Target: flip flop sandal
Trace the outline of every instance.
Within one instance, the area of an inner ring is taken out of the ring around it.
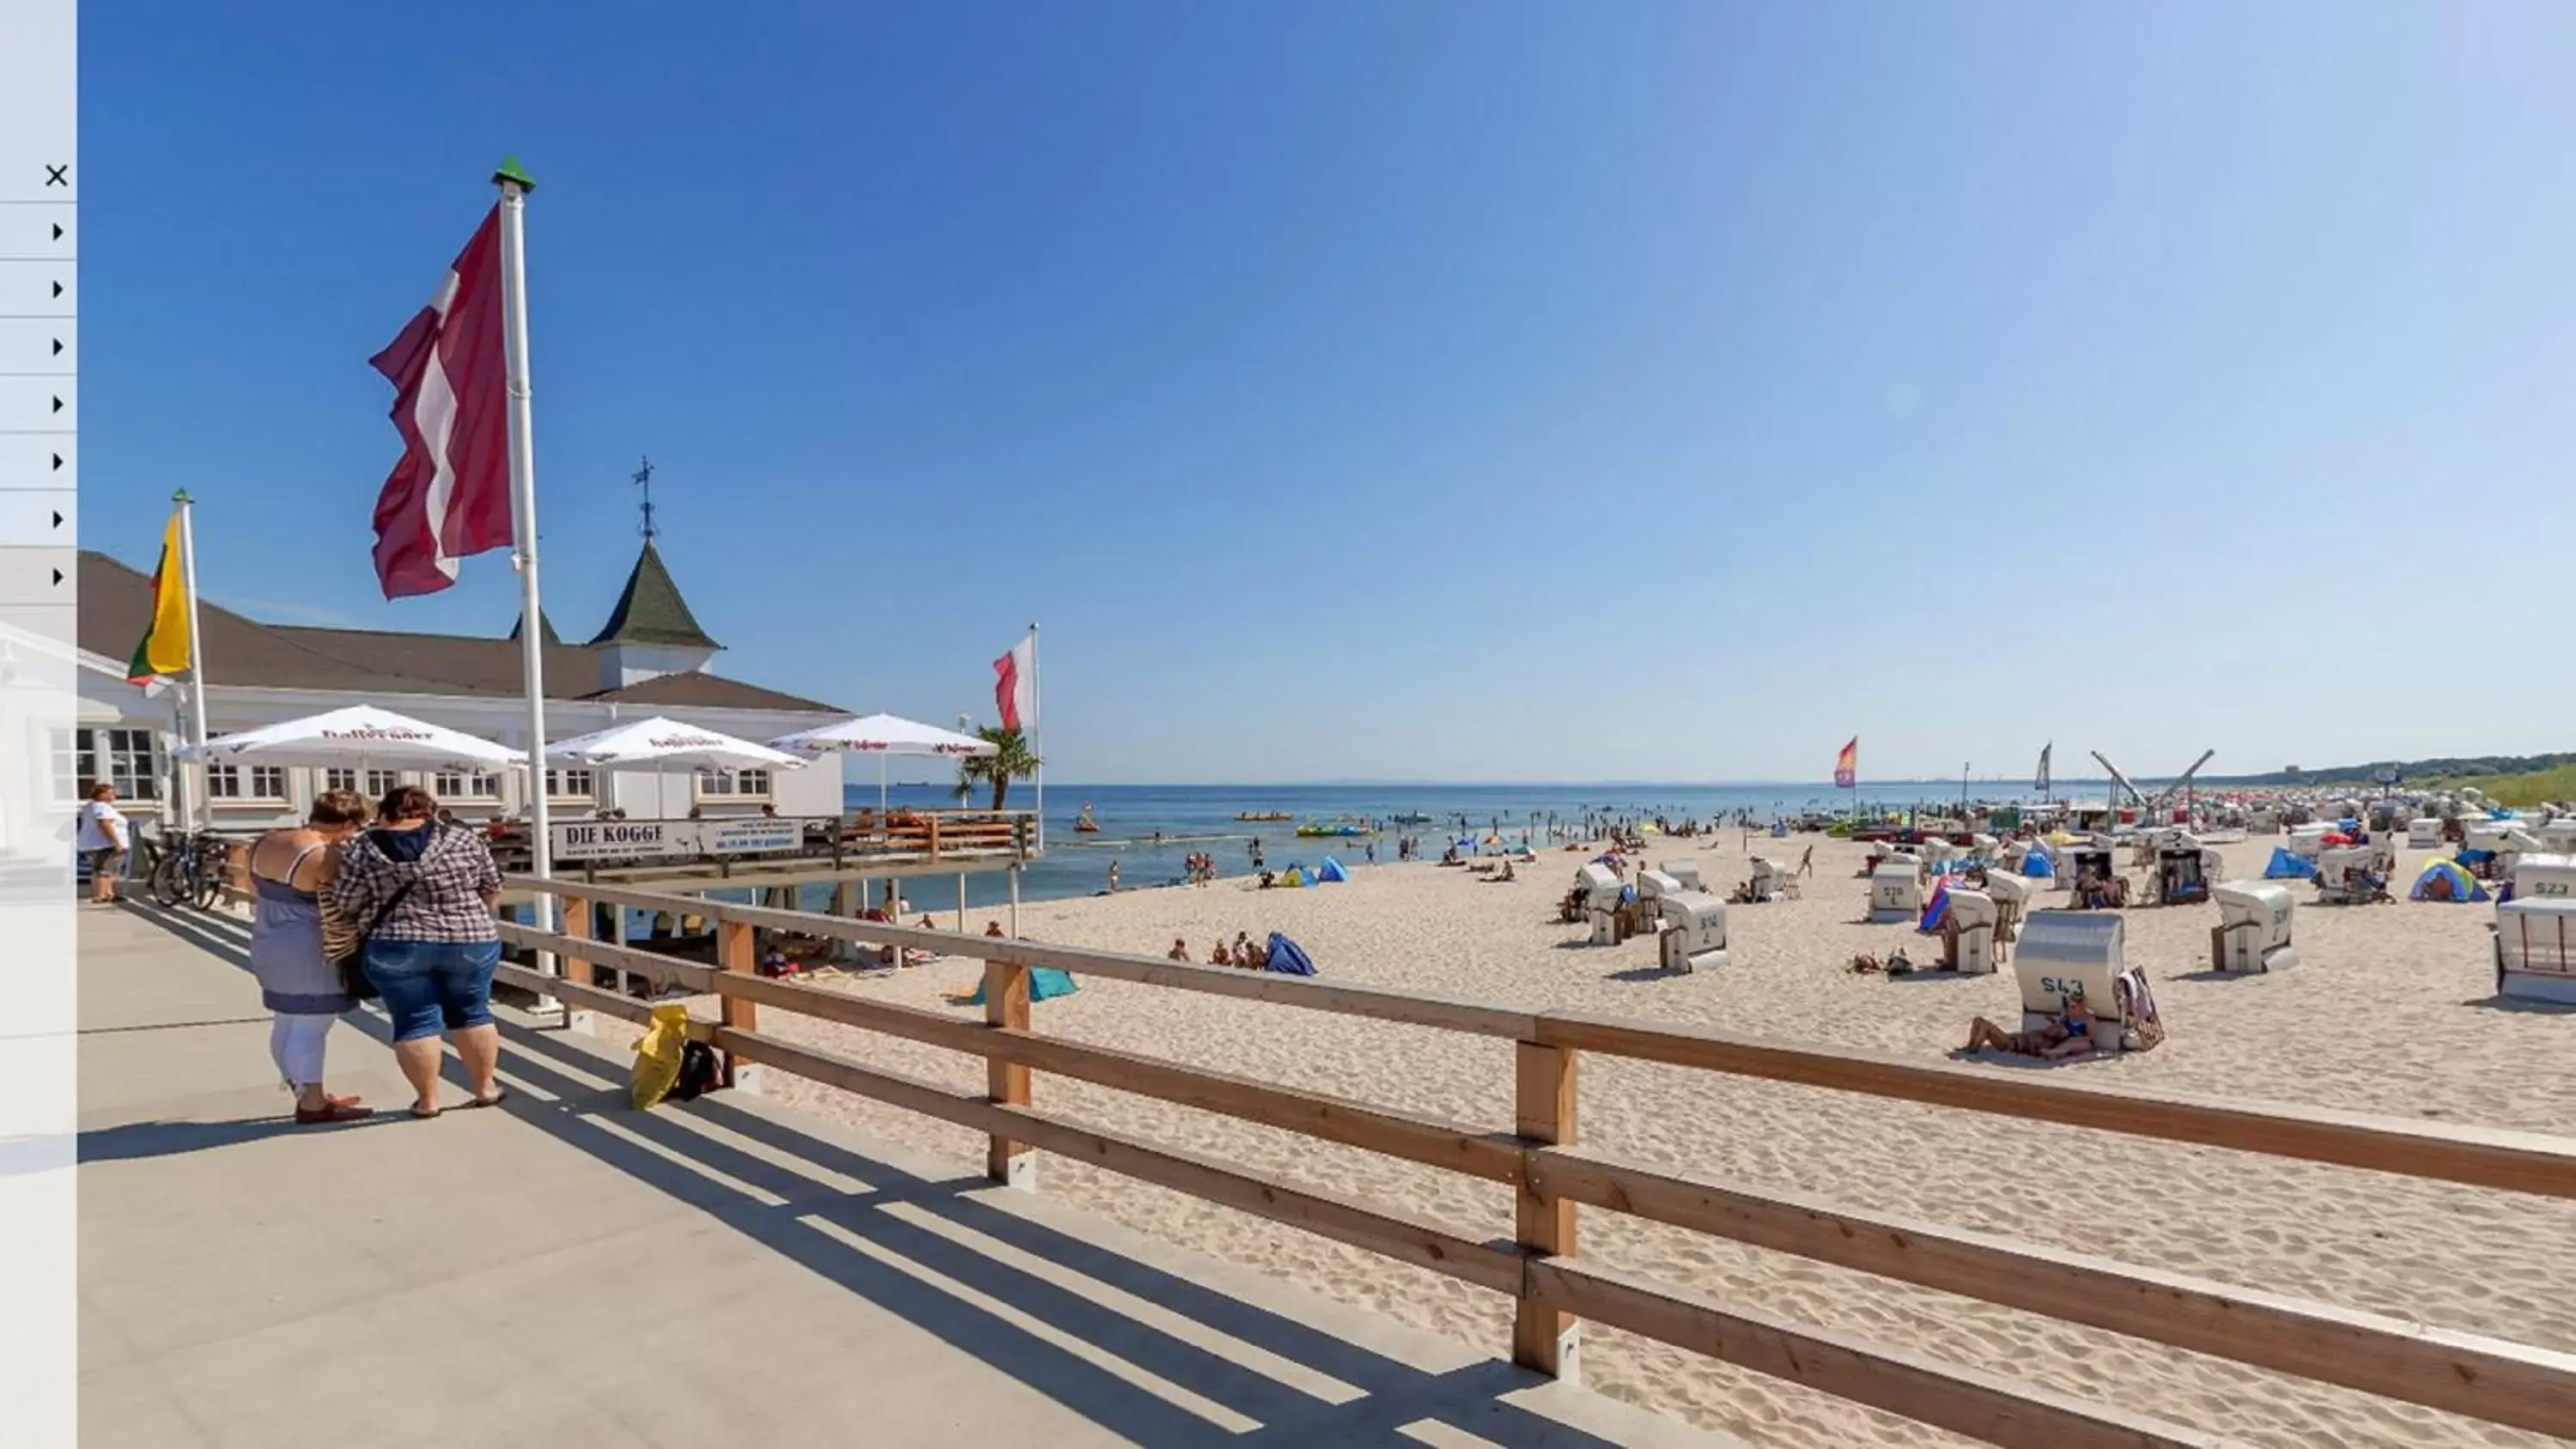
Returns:
[[[478,1096],[471,1099],[470,1107],[475,1109],[490,1108],[500,1106],[509,1099],[510,1093],[506,1087],[497,1087],[493,1095],[487,1098]]]
[[[436,1118],[443,1113],[444,1108],[425,1108],[421,1102],[416,1101],[409,1109],[409,1115],[418,1120],[427,1120]]]

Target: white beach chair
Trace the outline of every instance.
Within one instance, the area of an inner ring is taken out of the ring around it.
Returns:
[[[1728,961],[1725,904],[1704,892],[1687,891],[1664,895],[1658,899],[1664,927],[1659,936],[1659,958],[1664,970],[1685,973],[1724,966]]]
[[[2518,898],[2498,905],[2495,943],[2497,992],[2498,996],[2576,1005],[2576,899],[2550,897],[2525,900]]]
[[[2125,919],[2115,913],[2050,910],[2034,912],[2024,924],[2014,964],[2024,1010],[2022,1030],[2029,1031],[2064,1013],[2067,996],[2080,993],[2094,1022],[2090,1035],[2096,1049],[2107,1052],[2153,1045],[2163,1034],[2142,974],[2128,969],[2124,961]]]
[[[1922,908],[1923,895],[1920,865],[1909,857],[1891,856],[1880,863],[1870,876],[1868,915],[1873,922],[1917,919]]]
[[[1992,974],[1996,968],[1996,930],[2001,912],[1995,899],[1984,891],[1953,885],[1946,893],[1947,930],[1943,934],[1944,968],[1965,975]]]
[[[2211,960],[2214,969],[2232,972],[2269,972],[2296,964],[2298,958],[2291,942],[2295,901],[2289,889],[2269,882],[2252,880],[2220,883],[2210,891],[2221,917],[2211,933]]]

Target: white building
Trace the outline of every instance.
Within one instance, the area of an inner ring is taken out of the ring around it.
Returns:
[[[519,631],[491,638],[260,623],[205,599],[199,602],[210,733],[219,735],[363,701],[519,748],[529,747]],[[847,716],[835,706],[718,676],[708,669],[721,647],[703,631],[648,539],[604,627],[585,645],[564,644],[542,617],[549,736],[558,740],[636,718],[662,714],[757,742]],[[162,813],[179,791],[169,753],[182,737],[183,688],[147,691],[126,681],[127,662],[149,624],[149,576],[103,554],[84,551],[79,562],[78,728],[57,746],[54,773],[66,799],[95,779],[115,783],[130,813]],[[551,805],[559,817],[580,818],[615,807],[634,817],[756,814],[766,805],[782,816],[839,816],[843,774],[836,758],[798,770],[684,778],[549,770]],[[204,770],[217,829],[254,830],[300,817],[316,789],[351,786],[376,799],[397,782],[423,784],[466,819],[516,815],[525,809],[523,771],[500,775],[293,769],[239,765]]]

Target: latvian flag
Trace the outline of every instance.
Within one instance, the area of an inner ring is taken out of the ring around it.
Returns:
[[[1026,637],[994,662],[996,677],[996,702],[1002,728],[1021,732],[1025,736],[1033,735],[1037,727],[1038,705],[1036,682],[1036,634],[1034,628]]]
[[[432,299],[370,363],[398,389],[391,415],[406,449],[384,486],[374,511],[375,565],[387,599],[445,590],[455,582],[461,557],[512,544],[503,302],[497,205],[484,220]]]

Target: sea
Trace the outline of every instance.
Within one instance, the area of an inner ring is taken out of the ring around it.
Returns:
[[[1114,862],[1124,889],[1179,884],[1191,853],[1208,853],[1221,877],[1253,874],[1255,847],[1273,872],[1332,855],[1351,865],[1394,858],[1398,837],[1417,838],[1433,857],[1453,839],[1498,836],[1515,843],[1528,831],[1543,842],[1549,823],[1732,818],[1742,811],[1759,823],[1809,812],[1844,813],[1858,805],[1900,808],[1958,803],[1964,786],[1955,780],[1863,781],[1855,791],[1820,783],[1465,785],[1348,784],[1237,785],[1047,785],[1044,853],[1021,871],[1022,900],[1058,899],[1104,892]],[[889,804],[920,809],[957,808],[952,786],[917,781],[889,787]],[[1977,780],[1964,787],[1967,798],[1990,803],[2018,803],[2038,799],[2025,783]],[[954,882],[930,878],[910,885],[913,909],[954,913]],[[968,877],[969,911],[1004,903],[1009,883],[997,872]],[[1352,838],[1299,838],[1296,826],[1309,822],[1359,822],[1374,833]],[[867,781],[845,791],[850,808],[874,808],[879,786]],[[2102,797],[2106,783],[2067,780],[2054,793]],[[1005,808],[1034,808],[1034,791],[1015,784]],[[1073,828],[1087,807],[1098,832],[1081,834]],[[1285,813],[1288,820],[1245,822],[1239,815]]]

